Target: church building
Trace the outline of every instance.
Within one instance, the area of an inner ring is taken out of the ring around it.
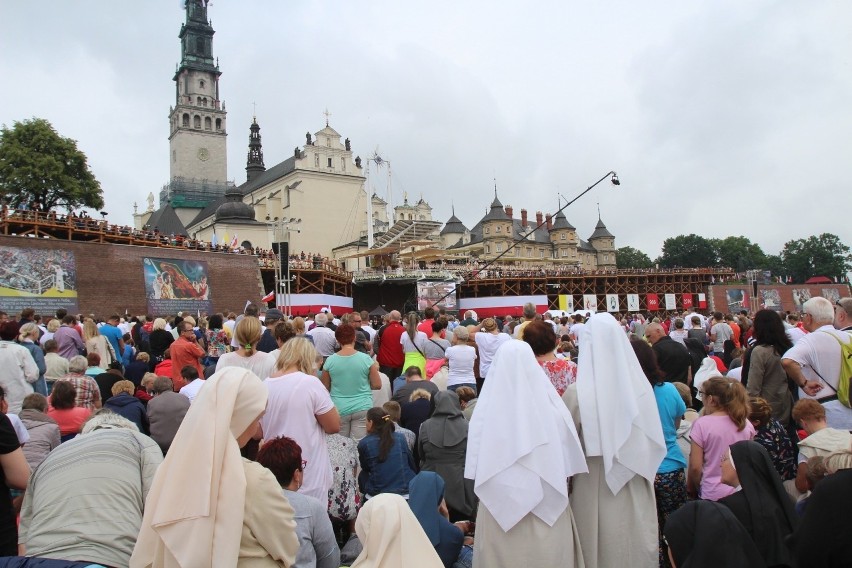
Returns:
[[[170,180],[160,191],[159,208],[154,209],[153,196],[149,196],[147,211],[133,213],[136,227],[215,243],[269,249],[273,242],[289,241],[289,250],[330,256],[332,248],[359,238],[366,233],[368,197],[364,188],[365,180],[360,158],[353,155],[349,139],[345,139],[329,125],[327,112],[325,127],[314,133],[306,133],[304,145],[295,147],[290,156],[268,168],[265,164],[259,125],[255,117],[249,128],[245,183],[237,185],[227,177],[227,112],[220,95],[220,69],[213,55],[213,29],[207,17],[207,3],[201,0],[187,0],[186,19],[180,30],[181,61],[175,74],[175,104],[169,112]]]

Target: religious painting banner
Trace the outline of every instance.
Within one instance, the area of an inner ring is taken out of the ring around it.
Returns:
[[[457,311],[457,300],[456,283],[453,281],[418,281],[416,287],[418,302],[418,309],[422,311],[429,307],[453,311]]]
[[[638,294],[627,294],[627,308],[629,312],[636,312],[640,310],[640,302]]]
[[[596,312],[597,310],[597,296],[593,294],[583,295],[583,309],[587,311]]]
[[[830,289],[822,288],[822,296],[831,302],[832,306],[836,305],[836,304],[840,299],[840,294],[838,290],[834,288]]]
[[[559,310],[566,312],[574,312],[574,300],[573,295],[559,295],[558,298],[559,306]]]
[[[707,304],[706,295],[705,293],[699,293],[698,296],[698,307],[701,309],[705,309],[707,308]]]
[[[676,310],[676,299],[675,294],[668,293],[664,295],[665,303],[665,310]]]
[[[778,289],[772,288],[768,289],[761,289],[760,292],[761,308],[778,311],[782,311],[781,297]]]
[[[682,306],[684,309],[688,309],[693,307],[693,295],[691,294],[682,294]]]
[[[607,312],[613,313],[619,311],[619,300],[617,294],[606,294],[606,298]]]
[[[70,251],[34,248],[26,248],[2,246],[0,250],[0,309],[14,315],[25,308],[33,308],[38,313],[52,313],[61,308],[73,313],[78,312],[78,299],[76,263],[74,253]]]
[[[745,289],[733,289],[726,289],[726,297],[729,313],[736,313],[744,309],[749,309],[749,300],[748,295]]]
[[[208,268],[206,262],[201,261],[146,257],[142,259],[146,294],[148,301],[148,313],[156,315],[174,314],[179,311],[186,311],[191,313],[212,312],[211,292],[208,277]]]
[[[659,311],[659,299],[657,294],[646,294],[646,299],[647,307],[648,311]]]
[[[812,298],[810,289],[806,288],[794,288],[792,291],[792,296],[794,305],[797,311],[801,312],[803,309],[803,304]]]

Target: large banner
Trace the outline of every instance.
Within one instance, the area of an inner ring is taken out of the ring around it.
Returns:
[[[73,314],[78,311],[76,269],[74,253],[70,251],[12,247],[1,246],[0,251],[0,308],[13,315],[25,308],[33,308],[38,313],[49,314],[62,307]]]
[[[597,312],[597,296],[594,294],[587,294],[583,296],[583,309],[587,311]]]
[[[749,300],[748,295],[745,289],[728,289],[726,292],[726,297],[729,313],[737,313],[744,309],[749,309]]]
[[[629,312],[636,312],[640,310],[640,302],[638,294],[627,294],[627,307]]]
[[[449,311],[457,311],[456,283],[453,281],[418,281],[416,285],[417,289],[418,307],[421,311],[430,306],[436,309],[444,308]]]
[[[208,279],[207,262],[172,259],[152,258],[145,257],[143,261],[143,265],[146,295],[148,299],[148,313],[156,315],[164,315],[184,311],[192,313],[205,312],[212,312],[211,292]]]
[[[619,300],[617,294],[606,294],[607,312],[611,313],[619,311]]]
[[[812,298],[810,289],[806,288],[794,288],[792,291],[792,295],[794,306],[797,311],[801,312],[803,308],[803,304]]]
[[[676,299],[675,294],[669,293],[664,295],[665,309],[669,311],[676,310]]]
[[[559,295],[558,298],[559,306],[559,310],[567,312],[574,312],[574,304],[573,295]]]
[[[778,289],[773,288],[771,289],[760,289],[761,303],[761,308],[778,311],[782,311],[781,299],[780,294]]]

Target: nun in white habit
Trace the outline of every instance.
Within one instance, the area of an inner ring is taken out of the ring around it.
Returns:
[[[474,549],[474,568],[493,568],[527,566],[552,566],[585,567],[567,493],[569,477],[588,471],[572,417],[534,357],[530,345],[521,341],[508,341],[499,348],[489,370],[487,385],[478,399],[477,408],[469,427],[465,477],[474,480],[475,492],[480,499]]]
[[[585,560],[588,566],[649,568],[658,566],[658,541],[656,505],[653,483],[656,472],[666,453],[662,428],[652,388],[643,372],[627,337],[615,319],[607,312],[592,316],[583,328],[576,383],[565,391],[563,399],[577,423],[590,471],[573,479],[572,506]]]

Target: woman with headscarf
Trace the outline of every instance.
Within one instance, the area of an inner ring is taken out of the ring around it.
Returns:
[[[456,519],[470,519],[474,513],[476,500],[472,481],[464,479],[465,458],[467,449],[468,423],[462,412],[458,396],[455,392],[446,391],[435,394],[435,410],[431,417],[422,423],[418,439],[421,470],[437,472],[446,484],[446,499],[451,518]]]
[[[656,510],[654,478],[668,451],[653,390],[640,365],[627,337],[611,314],[601,313],[592,316],[581,331],[577,383],[568,387],[563,398],[578,424],[590,472],[574,478],[572,496],[578,531],[585,561],[589,566],[658,566],[658,537],[656,524],[647,521],[654,518]]]
[[[435,549],[408,504],[401,496],[385,492],[369,500],[361,510],[355,524],[356,533],[363,547],[362,551],[352,564],[353,568],[441,568],[443,564]]]
[[[721,459],[722,483],[742,489],[718,501],[730,509],[750,534],[768,567],[787,567],[794,566],[792,555],[784,540],[794,531],[797,523],[791,500],[786,492],[765,448],[755,441],[741,441],[732,445],[728,453]]]
[[[474,550],[474,566],[492,568],[527,566],[583,566],[583,558],[569,500],[568,481],[572,476],[586,472],[587,468],[572,417],[538,363],[529,345],[522,341],[508,341],[498,349],[488,373],[489,388],[483,390],[469,428],[465,478],[473,480],[476,494],[480,501],[476,520],[477,526]]]
[[[228,367],[211,376],[194,400],[171,445],[167,457],[158,469],[147,498],[142,526],[130,564],[131,568],[198,566],[229,568],[236,566],[268,567],[293,565],[299,545],[295,530],[294,512],[273,474],[261,465],[241,458],[240,450],[256,432],[266,407],[268,391],[257,376],[244,368]]]
[[[689,502],[670,515],[664,528],[664,534],[669,547],[669,555],[673,568],[753,568],[765,566],[763,560],[753,541],[746,530],[729,509],[716,502],[699,500]]]
[[[427,471],[421,471],[409,484],[409,506],[444,564],[445,568],[451,568],[458,558],[465,540],[464,534],[470,530],[470,521],[451,523],[445,515],[444,493],[445,485],[441,476],[433,472]]]

